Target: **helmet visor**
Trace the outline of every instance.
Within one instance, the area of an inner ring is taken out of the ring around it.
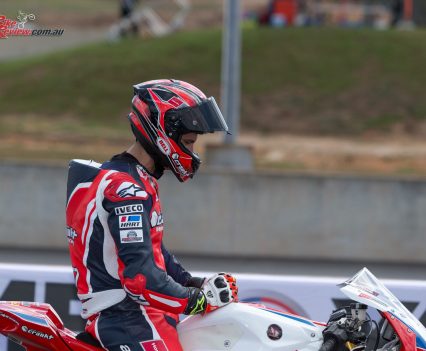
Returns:
[[[212,133],[218,131],[223,131],[228,132],[228,127],[220,110],[214,98],[210,97],[197,106],[174,110],[174,112],[181,122],[183,127],[189,132],[202,133]]]

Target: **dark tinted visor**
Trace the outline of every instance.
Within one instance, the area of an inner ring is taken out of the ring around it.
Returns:
[[[178,117],[181,122],[183,127],[190,132],[201,133],[210,133],[218,131],[223,131],[228,132],[228,127],[218,106],[214,98],[210,97],[202,102],[202,103],[194,107],[190,107],[174,110],[173,113]]]

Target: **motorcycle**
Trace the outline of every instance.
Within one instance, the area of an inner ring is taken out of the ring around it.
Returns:
[[[213,351],[226,350],[239,351],[246,350],[267,351],[271,350],[282,351],[426,351],[426,329],[401,303],[368,269],[364,268],[351,278],[340,285],[341,291],[354,302],[332,312],[327,323],[316,322],[299,316],[268,308],[262,305],[246,303],[232,303],[205,316],[197,315],[187,317],[178,324],[178,332],[184,351]],[[58,315],[49,304],[32,302],[20,302],[0,301],[0,333],[21,345],[28,351],[50,350],[55,351],[98,351],[103,350],[99,343],[88,334],[84,332],[78,334],[66,328]],[[144,342],[144,350],[159,350],[157,340],[150,342]]]

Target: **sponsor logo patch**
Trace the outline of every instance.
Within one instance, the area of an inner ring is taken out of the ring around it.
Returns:
[[[151,215],[151,221],[150,219],[151,225],[152,229],[153,228],[157,226],[162,225],[164,223],[163,216],[161,213],[159,214],[155,211],[153,211]]]
[[[272,340],[279,340],[282,336],[283,335],[281,327],[276,324],[273,324],[269,326],[267,330],[267,336]]]
[[[118,187],[117,191],[117,195],[122,198],[135,197],[140,197],[145,199],[149,196],[148,195],[143,189],[134,183],[128,182],[124,182]]]
[[[142,216],[139,214],[133,214],[135,215],[130,215],[120,216],[119,219],[119,228],[121,229],[134,228],[141,228],[142,226]]]
[[[115,208],[115,213],[116,215],[120,215],[136,213],[142,213],[143,211],[143,205],[141,204],[136,204],[138,205],[133,205],[123,206]]]
[[[128,230],[120,230],[120,239],[121,243],[138,243],[143,242],[143,230],[141,229],[132,229]]]
[[[69,244],[74,245],[74,241],[77,237],[78,235],[76,231],[72,228],[71,227],[67,227],[67,237]]]
[[[188,174],[188,173],[185,169],[181,163],[179,159],[179,155],[177,153],[173,153],[175,154],[172,154],[172,160],[178,171],[182,176],[187,176]]]
[[[21,327],[22,331],[29,334],[45,339],[49,340],[53,339],[53,335],[50,335],[37,330],[31,329],[24,325],[24,326]]]
[[[144,350],[145,351],[168,351],[168,350],[163,340],[153,340],[149,341],[141,342],[140,344]]]
[[[169,155],[171,151],[170,147],[166,140],[162,138],[158,138],[157,141],[157,145],[160,149],[161,152],[166,155]]]

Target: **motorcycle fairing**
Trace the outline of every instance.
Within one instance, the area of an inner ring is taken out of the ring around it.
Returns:
[[[41,318],[28,314],[22,313],[8,309],[3,310],[10,313],[10,314],[20,318],[25,321],[29,322],[43,326],[48,326],[48,325],[47,321]]]
[[[389,312],[382,312],[383,317],[387,319],[397,334],[401,341],[402,346],[401,351],[416,350],[416,336],[412,331],[411,333],[409,328],[401,321]]]
[[[397,319],[403,324],[415,333],[417,348],[426,349],[426,329],[414,315],[366,268],[363,268],[351,278],[340,285],[341,287],[341,291],[352,300],[368,305],[380,311],[384,314],[388,313],[392,318],[392,316]]]
[[[63,323],[60,318],[51,306],[45,303],[14,301],[0,301],[0,317],[1,333],[19,343],[29,351],[35,351],[51,349],[65,351],[65,350],[82,351],[100,351],[101,349],[82,342],[76,339],[75,333],[65,328]]]
[[[324,325],[315,323],[302,317],[272,310],[256,304],[242,303],[232,303],[204,316],[197,315],[188,317],[178,324],[178,332],[184,351],[215,351],[231,349],[237,351],[255,350],[260,351],[272,350],[289,351],[317,351],[322,343],[322,333]],[[275,325],[282,329],[282,335],[277,339],[271,339],[268,335],[268,328]]]
[[[280,316],[294,320],[299,322],[305,324],[312,326],[318,325],[320,326],[324,326],[327,324],[312,321],[297,315],[287,313],[269,308],[257,307],[262,310],[276,314]]]

